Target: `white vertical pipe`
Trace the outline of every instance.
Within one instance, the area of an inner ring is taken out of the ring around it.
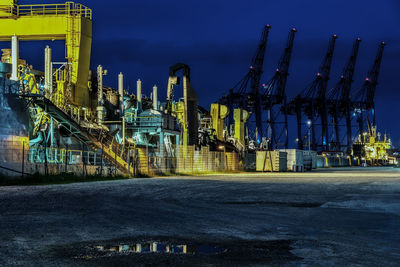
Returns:
[[[102,105],[103,91],[102,77],[103,73],[103,69],[101,65],[100,64],[97,68],[97,73],[98,89],[98,106],[100,106]]]
[[[158,110],[158,98],[157,91],[157,87],[155,84],[153,87],[153,108],[154,110]]]
[[[142,101],[142,83],[140,79],[138,79],[137,82],[137,100],[140,104]]]
[[[120,104],[120,111],[121,116],[123,116],[124,110],[124,106],[123,102],[124,100],[123,83],[123,75],[120,71],[120,74],[118,76],[118,89]]]
[[[48,46],[46,46],[45,51],[45,96],[49,99],[51,98],[52,86],[52,73],[51,54],[51,48]]]
[[[125,117],[126,116],[122,116],[122,142],[125,147],[126,130]]]
[[[12,38],[12,71],[11,80],[17,81],[18,79],[18,68],[19,50],[18,39],[16,35],[13,35]]]

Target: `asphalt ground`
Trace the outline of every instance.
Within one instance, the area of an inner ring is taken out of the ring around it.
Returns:
[[[0,266],[135,266],[158,265],[191,266],[231,266],[235,265],[274,266],[400,266],[400,168],[333,168],[304,173],[248,173],[152,178],[39,186],[0,186]],[[160,251],[165,251],[165,246],[176,247],[174,252],[150,252],[145,249],[140,253],[134,250],[138,244],[145,248],[155,243],[162,244]],[[186,244],[186,254],[178,250]]]

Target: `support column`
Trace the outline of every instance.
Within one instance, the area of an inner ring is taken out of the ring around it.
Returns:
[[[337,151],[341,150],[340,137],[339,123],[338,114],[338,109],[336,105],[335,107],[334,120],[335,138],[335,148]]]
[[[165,171],[165,166],[164,149],[164,132],[161,130],[159,137],[159,142],[160,154],[159,154],[161,162],[161,173],[164,169]]]
[[[284,114],[285,122],[284,120],[285,134],[285,149],[288,149],[289,144],[289,140],[288,125],[288,119],[287,106],[287,102],[286,97],[285,95],[284,102]]]
[[[142,99],[142,83],[140,79],[138,79],[137,82],[137,97],[138,109],[141,109]]]
[[[352,147],[352,130],[350,108],[349,103],[348,106],[346,110],[346,120],[347,138],[347,153],[350,154]]]
[[[123,104],[124,99],[123,82],[123,74],[120,72],[118,76],[118,90],[119,94],[120,108],[120,116],[123,116],[124,114],[124,102]]]
[[[19,52],[19,48],[18,39],[16,35],[13,35],[12,38],[11,43],[12,41],[12,69],[11,80],[18,81],[18,66]]]
[[[104,116],[103,97],[103,69],[101,65],[100,64],[97,68],[97,72],[98,88],[97,96],[98,98],[98,104],[96,109],[97,111],[97,122],[98,124],[102,124],[104,120]]]
[[[297,122],[297,126],[298,138],[297,136],[298,142],[298,149],[303,150],[303,144],[302,127],[302,116],[300,108],[296,108]]]
[[[154,110],[158,110],[158,102],[157,87],[155,84],[153,87],[153,108]]]
[[[125,146],[126,130],[125,120],[125,116],[122,116],[122,142],[123,146]]]
[[[45,70],[45,97],[52,100],[51,98],[52,88],[52,73],[51,54],[51,48],[48,46],[46,46],[45,51],[45,60],[44,64]]]

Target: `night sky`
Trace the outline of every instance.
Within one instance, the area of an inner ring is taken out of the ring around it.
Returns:
[[[199,97],[199,104],[207,108],[246,74],[252,57],[256,50],[261,31],[265,24],[272,25],[266,52],[262,82],[267,81],[272,75],[284,48],[289,30],[293,27],[297,28],[297,32],[287,86],[287,93],[289,98],[293,97],[312,81],[327,47],[328,40],[333,33],[338,35],[330,79],[329,88],[333,87],[337,81],[350,53],[354,39],[358,36],[362,39],[354,78],[353,89],[359,89],[374,59],[379,43],[384,40],[387,44],[385,48],[376,96],[376,108],[378,131],[390,133],[395,145],[400,145],[400,125],[397,119],[399,113],[400,95],[398,83],[400,59],[400,0],[324,0],[289,0],[271,1],[263,0],[241,1],[190,0],[98,1],[81,1],[81,3],[93,9],[92,70],[101,63],[109,72],[104,84],[117,87],[117,75],[121,70],[125,75],[125,83],[133,93],[138,77],[143,81],[144,94],[150,95],[153,84],[159,85],[159,95],[163,101],[165,97],[169,66],[179,62],[187,63],[192,69],[191,82]],[[29,60],[34,66],[43,66],[43,54],[28,52],[21,43],[21,56]],[[56,42],[52,45],[59,53],[59,60],[63,58],[63,44]],[[17,1],[21,4],[48,3],[61,3],[65,1],[26,1]],[[289,131],[295,134],[295,124],[291,122]],[[34,44],[28,49],[41,49],[42,45]]]

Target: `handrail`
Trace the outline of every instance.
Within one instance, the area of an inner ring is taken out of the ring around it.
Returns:
[[[11,13],[15,16],[27,16],[48,15],[79,15],[83,17],[87,18],[91,20],[92,18],[92,10],[84,5],[72,2],[67,2],[64,4],[47,4],[25,5],[15,5],[11,7]]]

